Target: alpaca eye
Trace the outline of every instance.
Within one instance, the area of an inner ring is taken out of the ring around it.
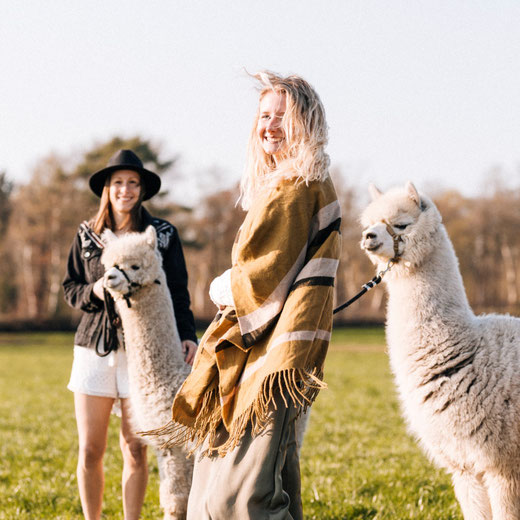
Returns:
[[[406,229],[409,224],[394,224],[394,227],[397,229],[402,230]]]
[[[134,270],[138,270],[141,268],[137,265],[133,265],[130,267]]]

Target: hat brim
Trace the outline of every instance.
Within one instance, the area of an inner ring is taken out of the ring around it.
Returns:
[[[90,189],[100,198],[106,182],[106,178],[114,172],[120,170],[130,170],[138,172],[140,175],[142,184],[144,185],[145,191],[143,200],[148,200],[160,191],[161,183],[160,177],[155,173],[143,168],[140,168],[134,165],[118,165],[114,166],[110,166],[96,172],[90,177],[89,182]]]

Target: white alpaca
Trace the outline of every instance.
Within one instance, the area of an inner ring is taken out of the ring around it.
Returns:
[[[390,359],[405,415],[410,428],[432,459],[451,473],[456,495],[466,520],[520,520],[520,319],[504,315],[475,316],[468,303],[455,254],[438,210],[429,198],[418,194],[413,184],[408,183],[405,189],[394,189],[382,195],[374,186],[371,190],[373,201],[362,214],[363,234],[362,247],[381,271],[397,253],[397,262],[385,276],[389,298],[386,330]]]
[[[130,386],[130,398],[134,427],[140,431],[157,429],[171,420],[171,407],[175,393],[190,371],[190,367],[184,362],[179,335],[175,323],[173,307],[162,265],[161,256],[156,246],[156,231],[151,225],[144,233],[131,233],[118,238],[111,231],[102,235],[106,245],[101,259],[105,269],[104,284],[116,302],[116,307],[122,322],[127,357]],[[186,452],[180,448],[161,450],[162,437],[146,437],[147,441],[156,448],[160,478],[160,500],[166,519],[185,519],[189,491],[191,486],[193,460],[186,458]]]

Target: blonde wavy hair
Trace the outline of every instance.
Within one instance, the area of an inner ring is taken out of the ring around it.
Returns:
[[[275,186],[281,179],[292,179],[303,182],[320,181],[327,177],[330,160],[325,148],[328,141],[328,129],[323,105],[318,95],[311,85],[302,78],[295,75],[284,77],[269,71],[250,75],[260,82],[259,104],[265,94],[271,92],[286,94],[286,110],[281,123],[284,133],[285,147],[277,164],[272,155],[265,153],[257,134],[257,126],[260,114],[258,108],[249,138],[245,170],[241,182],[240,204],[244,209],[248,210],[255,193],[261,188]]]

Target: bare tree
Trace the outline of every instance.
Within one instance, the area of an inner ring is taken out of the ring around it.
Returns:
[[[0,172],[0,316],[9,313],[12,308],[13,301],[16,299],[16,294],[17,286],[13,279],[13,264],[8,242],[6,236],[12,210],[12,194],[14,186],[12,182],[8,180],[6,172]]]

